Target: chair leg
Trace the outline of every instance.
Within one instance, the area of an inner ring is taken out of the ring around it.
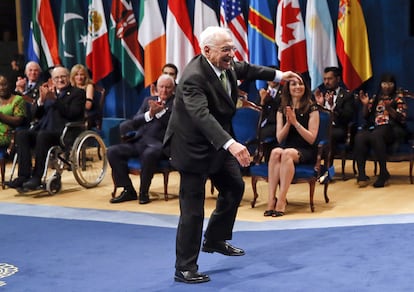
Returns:
[[[168,187],[169,175],[169,171],[167,170],[163,172],[164,184],[164,197],[165,201],[168,201]]]
[[[346,158],[344,153],[344,157],[343,155],[341,163],[342,176],[342,180],[345,181],[346,179],[345,172]]]
[[[5,163],[6,165],[5,160],[3,157],[0,161],[0,165],[1,179],[2,189],[5,189]]]
[[[310,206],[311,212],[314,212],[315,209],[313,200],[315,188],[316,182],[316,180],[313,180],[309,181],[309,188],[310,202]]]
[[[253,176],[252,176],[251,180],[252,184],[253,194],[254,196],[252,201],[251,202],[251,207],[254,208],[256,203],[257,197],[258,199],[257,186],[257,181],[258,181],[257,177]]]
[[[327,191],[328,193],[328,189],[329,183],[326,183],[324,186],[324,192],[325,202],[328,203],[329,203],[329,199],[328,195]]]

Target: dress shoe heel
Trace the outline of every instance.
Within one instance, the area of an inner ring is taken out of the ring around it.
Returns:
[[[175,273],[174,280],[177,282],[181,282],[189,284],[193,284],[202,283],[210,281],[210,279],[208,275],[200,273],[196,271],[178,271],[178,269]]]

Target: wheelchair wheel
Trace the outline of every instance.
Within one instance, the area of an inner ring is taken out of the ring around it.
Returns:
[[[81,133],[76,139],[72,148],[71,155],[72,171],[78,183],[86,188],[91,188],[97,186],[103,179],[105,175],[107,166],[106,147],[101,137],[96,132],[87,130]]]
[[[53,195],[59,192],[60,191],[62,186],[61,181],[61,176],[57,174],[55,174],[46,180],[46,188],[47,192],[51,195]]]

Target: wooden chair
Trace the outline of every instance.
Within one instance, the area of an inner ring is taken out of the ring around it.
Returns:
[[[293,183],[307,182],[309,186],[310,208],[313,213],[315,209],[313,200],[316,183],[318,181],[324,184],[324,194],[325,202],[329,203],[329,198],[327,193],[330,179],[332,175],[332,169],[330,164],[331,152],[330,146],[332,118],[331,113],[327,110],[321,108],[319,109],[320,117],[320,121],[317,139],[316,140],[318,147],[316,162],[315,164],[299,164],[295,166],[295,173]],[[263,143],[260,143],[258,152],[253,165],[250,168],[252,186],[254,197],[251,203],[251,207],[254,208],[258,197],[257,186],[257,182],[260,180],[268,181],[268,164],[263,161],[263,151],[259,148],[263,148]]]

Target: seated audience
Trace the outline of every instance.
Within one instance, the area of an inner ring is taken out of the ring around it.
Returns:
[[[25,119],[26,109],[25,102],[21,96],[12,94],[11,87],[6,77],[0,74],[0,147],[8,147],[12,139],[12,135],[11,131],[16,127],[22,125]]]
[[[335,153],[337,143],[345,143],[347,136],[349,124],[353,121],[355,110],[355,104],[353,95],[346,89],[340,86],[341,82],[341,70],[337,67],[326,67],[324,70],[323,82],[324,88],[323,90],[315,89],[315,101],[321,106],[331,111],[333,115],[332,134],[332,158]]]
[[[122,193],[117,197],[111,199],[110,203],[118,203],[137,199],[137,194],[128,175],[128,159],[135,157],[139,157],[141,164],[140,184],[139,195],[139,204],[145,204],[150,202],[149,193],[149,188],[158,163],[163,156],[163,140],[173,105],[175,83],[173,77],[163,73],[157,80],[157,90],[158,96],[148,96],[143,102],[139,110],[132,119],[124,122],[120,126],[121,134],[126,142],[108,147],[107,155],[108,160],[112,168],[112,176],[116,190],[117,187],[123,187]]]
[[[387,150],[395,141],[399,141],[404,139],[405,131],[404,129],[407,110],[406,104],[402,98],[395,93],[397,88],[395,76],[386,72],[381,77],[379,88],[377,93],[371,99],[368,95],[361,91],[359,95],[365,120],[364,127],[356,133],[354,150],[358,171],[357,183],[361,187],[366,187],[369,183],[369,178],[366,174],[365,169],[367,158],[371,149],[375,159],[379,163],[380,173],[373,185],[375,187],[384,187],[388,181],[390,177],[386,164]]]
[[[61,134],[67,122],[83,121],[84,117],[85,101],[85,91],[70,85],[68,68],[60,67],[55,67],[52,71],[51,75],[53,84],[44,83],[39,89],[39,97],[33,105],[34,109],[34,116],[39,122],[32,129],[17,131],[16,140],[18,159],[18,177],[10,182],[9,186],[15,188],[23,188],[23,190],[28,190],[37,189],[41,184],[41,179],[43,175],[48,149],[54,145],[59,145]],[[32,150],[34,150],[35,158],[35,165],[32,169]]]
[[[268,198],[267,209],[263,215],[277,217],[285,215],[287,193],[294,177],[295,169],[295,165],[301,163],[314,163],[316,160],[317,148],[315,141],[317,137],[319,125],[319,113],[317,105],[312,100],[312,94],[309,86],[304,83],[296,81],[288,81],[283,87],[281,97],[281,105],[277,113],[277,124],[276,134],[277,140],[280,146],[274,148],[271,152],[268,164]],[[276,190],[279,185],[279,194],[276,199]]]
[[[97,123],[101,116],[99,105],[99,99],[95,94],[101,94],[95,91],[95,86],[90,77],[87,68],[81,64],[77,64],[72,67],[70,74],[70,82],[72,86],[80,88],[84,90],[86,94],[85,113],[88,128],[96,127]]]

